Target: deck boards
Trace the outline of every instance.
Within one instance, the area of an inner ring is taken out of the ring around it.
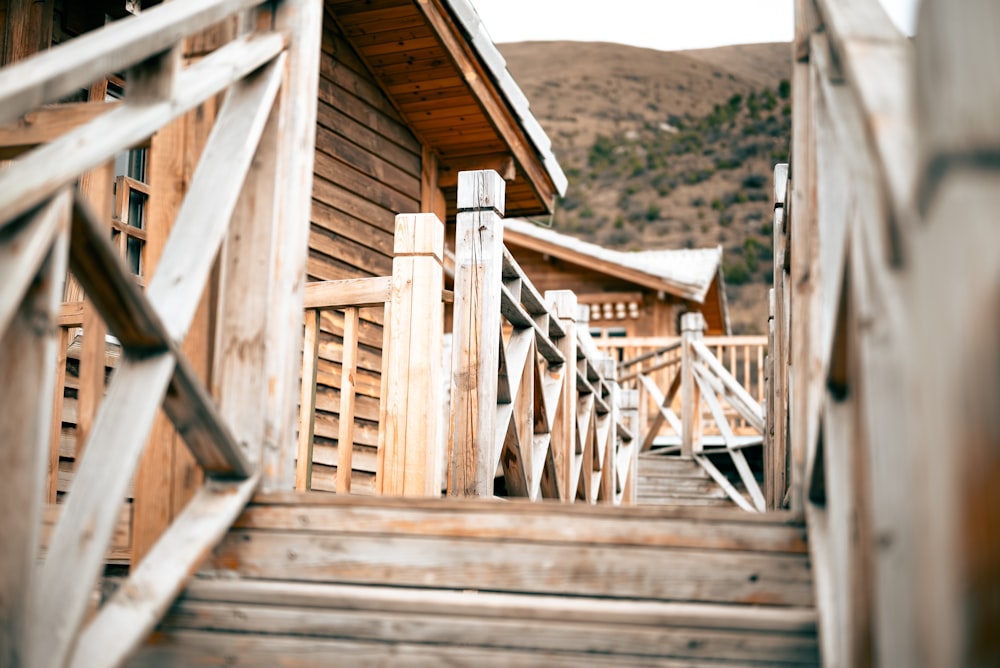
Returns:
[[[255,497],[132,665],[210,665],[224,656],[238,665],[322,666],[333,656],[350,665],[558,665],[647,665],[656,666],[819,665],[811,571],[802,516],[786,513],[752,514],[730,509],[679,507],[607,507],[478,499],[419,499],[274,493]]]

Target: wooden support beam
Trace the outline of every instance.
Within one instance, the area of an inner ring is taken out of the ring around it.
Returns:
[[[453,358],[451,459],[449,482],[449,496],[491,496],[495,470],[493,446],[496,423],[497,384],[497,354],[500,344],[500,315],[503,238],[502,216],[505,202],[505,182],[495,171],[462,173],[459,180],[456,251]]]
[[[683,314],[681,321],[682,343],[681,354],[682,358],[681,379],[682,412],[681,421],[682,456],[690,457],[701,449],[701,417],[700,394],[694,375],[694,367],[696,354],[692,344],[702,338],[705,327],[704,317],[697,312]]]
[[[382,404],[380,416],[378,490],[384,495],[439,496],[442,488],[440,423],[442,386],[439,361],[442,355],[443,311],[441,292],[443,280],[444,225],[434,214],[397,215],[391,298],[387,310],[383,355],[385,359]],[[492,375],[494,386],[497,378],[494,364]],[[495,393],[491,409],[495,410]]]
[[[273,60],[285,47],[285,38],[279,33],[237,40],[219,49],[182,72],[176,86],[177,93],[172,99],[153,104],[132,105],[123,104],[65,134],[58,139],[33,150],[0,174],[0,230],[10,220],[38,204],[59,189],[76,181],[79,175],[104,163],[118,153],[146,140],[152,131],[164,125],[230,86],[235,81]],[[0,90],[9,90],[3,85],[10,74],[19,68],[15,67],[0,72]],[[38,57],[47,57],[60,49],[54,49]],[[172,2],[163,6],[188,3]]]
[[[113,22],[104,27],[37,55],[29,61],[3,70],[0,74],[0,90],[5,91],[5,104],[0,112],[0,123],[12,121],[28,111],[66,96],[113,72],[135,64],[166,50],[185,36],[210,27],[231,14],[255,6],[261,0],[175,0],[155,7],[128,21]]]
[[[261,463],[262,489],[293,489],[295,473],[298,374],[303,316],[303,288],[309,245],[319,71],[323,17],[323,0],[285,0],[274,6],[273,29],[295,36],[287,46],[283,82],[277,107],[279,134],[275,159],[277,165],[275,177],[277,187],[272,214],[275,224],[269,269],[272,294],[268,312],[270,321],[266,331],[266,381],[269,388],[265,435]]]
[[[66,241],[70,194],[64,193],[32,215],[26,224],[47,231],[49,251],[31,259],[38,260],[15,309],[0,331],[0,406],[0,467],[8,478],[0,488],[0,505],[7,510],[0,521],[3,539],[0,543],[0,666],[32,665],[26,640],[30,631],[32,589],[38,585],[37,564],[46,480],[46,468],[52,408],[51,398],[55,376],[55,317],[61,300],[63,279],[66,271]],[[8,251],[7,244],[0,244],[0,255]]]
[[[555,460],[560,500],[572,503],[575,499],[576,482],[580,469],[580,461],[575,452],[576,439],[577,375],[577,335],[576,330],[577,304],[576,295],[570,290],[546,291],[545,299],[566,335],[554,341],[566,362],[562,379],[562,389],[555,413],[551,434],[551,446]]]

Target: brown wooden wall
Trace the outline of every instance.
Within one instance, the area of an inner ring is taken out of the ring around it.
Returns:
[[[335,20],[327,14],[324,25],[319,92],[310,254],[307,269],[309,281],[390,275],[391,271],[395,215],[421,211],[421,144],[411,133],[344,36]],[[353,492],[363,493],[373,491],[377,439],[383,317],[379,310],[369,309],[362,313],[356,407]],[[330,490],[334,489],[339,402],[342,318],[340,312],[325,312],[322,319],[314,449],[313,489]]]

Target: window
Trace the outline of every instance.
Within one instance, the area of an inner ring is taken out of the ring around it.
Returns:
[[[144,268],[144,255],[147,238],[146,212],[149,195],[149,187],[146,182],[148,149],[144,147],[136,147],[116,155],[114,161],[115,172],[111,238],[129,268],[138,278],[139,282],[143,284]],[[123,82],[109,81],[107,99],[120,99],[123,95]]]

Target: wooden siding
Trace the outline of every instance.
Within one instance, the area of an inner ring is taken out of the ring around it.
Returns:
[[[391,275],[395,214],[420,212],[422,148],[329,13],[325,16],[319,87],[312,220],[307,274],[310,281]],[[356,391],[352,492],[373,493],[381,377],[382,309],[362,310]],[[343,317],[341,312],[325,311],[321,317],[313,463],[313,490],[333,490],[335,486],[340,397],[339,384],[342,354]]]

